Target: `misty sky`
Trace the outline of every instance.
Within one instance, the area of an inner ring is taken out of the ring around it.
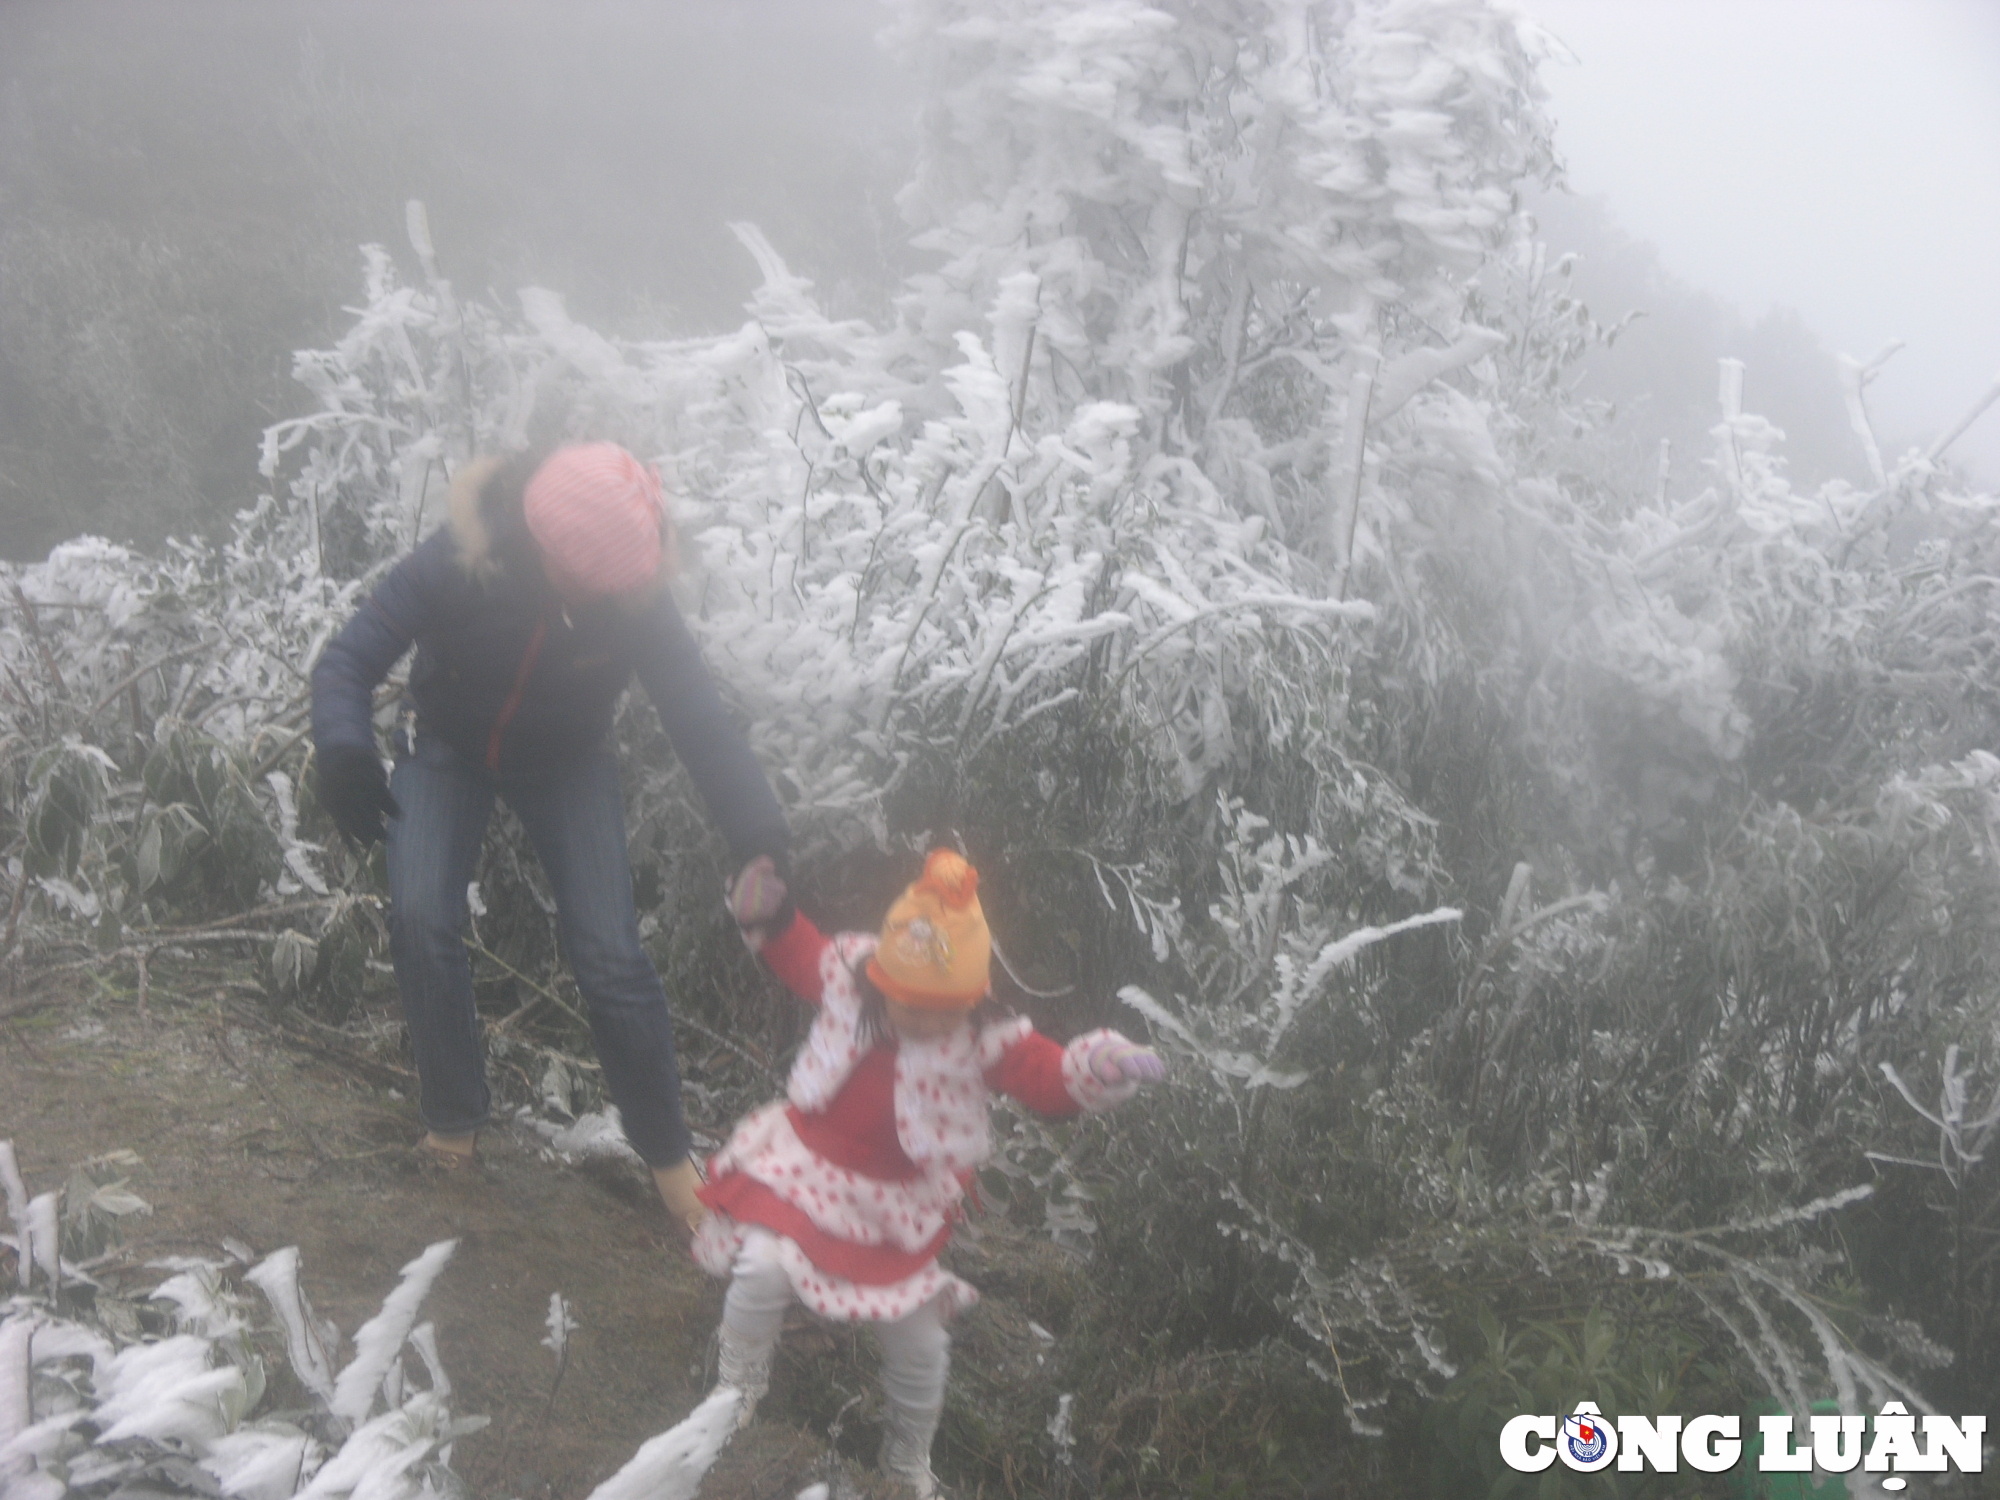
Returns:
[[[1906,342],[1869,393],[1881,435],[1929,435],[1957,418],[2000,373],[2000,4],[1992,0],[1516,0],[1567,44],[1577,62],[1544,69],[1573,190],[1603,196],[1623,229],[1658,246],[1667,271],[1756,317],[1773,304],[1794,306],[1832,351],[1868,358],[1892,338]],[[1989,479],[2000,479],[2000,407],[1994,408],[1956,445],[1953,455]]]
[[[254,495],[257,431],[302,399],[287,377],[291,350],[337,338],[359,284],[358,243],[382,241],[404,261],[403,202],[424,198],[448,274],[505,307],[524,283],[560,289],[583,321],[623,334],[695,333],[734,326],[757,272],[724,226],[748,218],[845,314],[882,315],[886,275],[918,266],[892,201],[913,147],[913,90],[872,41],[889,12],[866,0],[0,0],[0,556],[33,557],[82,528],[152,545],[171,532],[209,526]],[[1794,308],[1827,351],[1868,357],[1893,338],[1907,342],[1870,394],[1885,445],[1925,440],[1965,411],[2000,370],[2000,0],[1502,0],[1540,20],[1575,56],[1544,68],[1570,180],[1685,285],[1732,305],[1748,330],[1773,306]],[[1791,405],[1761,408],[1791,428],[1799,470],[1864,476],[1825,378]],[[1988,481],[2000,481],[2000,408],[1988,412],[1952,453]],[[1620,346],[1640,378],[1668,382],[1669,327],[1657,320]],[[1656,418],[1687,413],[1705,379],[1694,364],[1657,392]],[[1596,311],[1611,322],[1645,303],[1646,290],[1612,276]],[[1666,295],[1651,312],[1680,319],[1690,310]]]

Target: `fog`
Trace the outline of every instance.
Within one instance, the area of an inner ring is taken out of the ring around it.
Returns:
[[[677,1018],[692,1123],[712,1141],[768,1098],[802,1027],[721,903],[735,831],[704,810],[719,718],[686,637],[782,807],[800,911],[866,933],[933,846],[973,857],[1018,1007],[1054,1040],[1115,1025],[1168,1058],[1169,1075],[1106,1121],[998,1130],[989,1217],[961,1260],[993,1293],[952,1377],[940,1468],[953,1494],[1489,1494],[1510,1425],[1578,1392],[1661,1417],[1877,1407],[1869,1463],[1915,1459],[1889,1398],[1944,1416],[2000,1409],[2000,1176],[1978,1157],[2000,1126],[2000,888],[1994,885],[2000,500],[1959,467],[2000,445],[1998,409],[1940,466],[1921,455],[1985,390],[1996,362],[1990,18],[1971,9],[1473,0],[1084,0],[913,0],[900,68],[874,47],[879,1],[0,0],[0,556],[0,616],[0,1100],[26,1098],[11,1213],[48,1286],[0,1310],[14,1364],[165,1330],[131,1298],[140,1262],[191,1225],[263,1245],[318,1235],[314,1296],[346,1317],[438,1224],[492,1270],[436,1318],[464,1402],[495,1434],[462,1450],[468,1494],[580,1496],[697,1399],[714,1290],[693,1292],[611,1168],[578,1187],[646,1244],[567,1212],[538,1141],[611,1136],[561,927],[519,818],[498,820],[467,888],[477,1004],[495,1060],[494,1172],[439,1181],[395,1143],[421,1131],[391,976],[386,864],[343,832],[403,701],[371,692],[411,627],[492,758],[626,656],[673,664],[662,705],[628,693],[615,725],[634,907]],[[658,458],[680,525],[685,637],[605,604],[558,612],[487,487],[484,524],[433,529],[474,454],[571,433]],[[796,1340],[760,1422],[725,1456],[713,1500],[792,1492],[874,1445],[867,1340]],[[96,1492],[170,1468],[60,1391],[34,1424],[0,1391],[0,1448]],[[88,1176],[140,1143],[154,1184],[199,1189],[113,1258]],[[1873,391],[1884,466],[1850,427],[1839,360],[1909,341]],[[581,1325],[562,1410],[535,1341],[555,1289]],[[1507,4],[1547,20],[1549,111]],[[360,1447],[385,1431],[318,1402],[310,1436]],[[64,1256],[116,1278],[118,1307],[59,1289]],[[302,1417],[291,1378],[211,1409]],[[450,555],[501,562],[492,592],[462,593]],[[38,1319],[72,1310],[103,1325],[45,1346]],[[434,1414],[441,1381],[371,1384]],[[409,200],[425,203],[434,256],[409,247]],[[372,1493],[423,1481],[408,1447]]]
[[[755,272],[725,224],[751,218],[814,274],[837,307],[878,299],[898,250],[892,196],[908,159],[908,106],[873,40],[878,8],[861,0],[759,0],[746,4],[382,4],[342,0],[15,1],[0,11],[0,555],[31,558],[81,528],[155,544],[168,532],[213,527],[252,495],[257,432],[292,404],[288,352],[336,338],[360,286],[360,243],[383,242],[408,260],[403,203],[425,199],[445,272],[463,289],[503,300],[528,283],[559,289],[580,317],[633,335],[702,331],[732,324]]]
[[[288,351],[335,338],[358,287],[358,244],[376,240],[403,254],[403,203],[425,199],[447,275],[508,305],[520,285],[549,285],[593,325],[636,336],[712,330],[735,322],[754,270],[724,225],[749,218],[844,312],[876,312],[898,273],[916,264],[892,202],[913,150],[912,91],[873,43],[886,12],[872,0],[472,5],[314,0],[16,0],[0,9],[0,555],[28,559],[81,529],[153,546],[169,533],[214,529],[254,492],[253,444],[262,425],[293,408]],[[1711,415],[1715,357],[1749,360],[1748,400],[1788,430],[1798,478],[1863,477],[1830,359],[1908,341],[1872,393],[1889,446],[1926,440],[1974,399],[2000,361],[2000,285],[1979,263],[2000,237],[1999,16],[1979,4],[1608,5],[1598,0],[1531,0],[1576,60],[1545,68],[1574,195],[1536,205],[1554,247],[1581,251],[1579,282],[1601,318],[1646,313],[1592,373],[1592,388],[1617,399],[1635,454],[1663,435],[1698,444]],[[1988,416],[1953,454],[1982,473],[2000,472],[2000,418]]]
[[[2000,9],[1986,0],[1678,0],[1673,5],[1624,0],[1524,0],[1521,6],[1560,38],[1574,58],[1543,69],[1572,190],[1602,197],[1621,228],[1656,247],[1665,271],[1718,297],[1753,322],[1790,308],[1829,350],[1866,359],[1895,339],[1906,343],[1869,392],[1884,439],[1931,440],[2000,375],[2000,279],[1992,271],[2000,227]],[[1953,451],[1988,481],[2000,475],[2000,415],[1989,413]],[[1758,383],[1754,366],[1746,390],[1754,404]]]

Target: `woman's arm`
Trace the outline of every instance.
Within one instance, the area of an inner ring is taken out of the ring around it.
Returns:
[[[311,669],[313,743],[320,752],[346,746],[376,753],[372,693],[425,626],[444,572],[456,567],[449,528],[440,528],[397,564],[327,646]]]
[[[784,815],[745,737],[723,701],[677,606],[665,591],[639,627],[646,633],[638,653],[637,672],[656,708],[663,727],[740,865],[760,854],[782,855],[790,844]]]

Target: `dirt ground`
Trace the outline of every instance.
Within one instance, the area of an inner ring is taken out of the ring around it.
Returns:
[[[638,1168],[605,1161],[573,1166],[551,1158],[528,1127],[510,1124],[482,1135],[480,1171],[443,1174],[417,1161],[413,1079],[393,1050],[277,1013],[240,994],[177,995],[156,983],[146,1019],[129,1002],[69,984],[0,1000],[0,1139],[12,1139],[31,1194],[60,1185],[75,1164],[125,1148],[143,1158],[129,1184],[154,1210],[130,1221],[121,1262],[140,1286],[148,1257],[217,1253],[225,1235],[261,1254],[296,1243],[303,1287],[317,1310],[349,1335],[378,1309],[401,1267],[436,1240],[457,1239],[459,1248],[427,1301],[459,1415],[486,1414],[492,1426],[460,1442],[452,1463],[477,1496],[543,1500],[585,1496],[651,1436],[683,1418],[705,1391],[722,1287],[695,1268]],[[813,1481],[833,1480],[836,1493],[888,1494],[854,1458],[872,1453],[869,1403],[852,1338],[804,1325],[788,1333],[772,1397],[756,1424],[728,1447],[701,1492],[718,1500],[786,1500]],[[830,1355],[856,1390],[851,1412],[825,1420],[826,1395],[786,1397],[787,1371]],[[542,1345],[550,1294],[561,1291],[578,1322],[568,1371],[551,1406],[552,1355]],[[1006,1346],[991,1325],[1005,1310],[980,1308],[974,1345]]]

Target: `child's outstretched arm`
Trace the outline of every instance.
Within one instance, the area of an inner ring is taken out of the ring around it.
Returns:
[[[1112,1107],[1130,1098],[1142,1084],[1165,1078],[1164,1064],[1155,1052],[1108,1029],[1081,1034],[1065,1047],[1031,1029],[1005,1051],[985,1075],[988,1086],[1012,1096],[1037,1113],[1056,1119]]]
[[[795,907],[780,869],[768,856],[761,856],[751,862],[726,888],[726,903],[747,944],[788,988],[808,1002],[818,1004],[822,996],[821,956],[830,941]]]

